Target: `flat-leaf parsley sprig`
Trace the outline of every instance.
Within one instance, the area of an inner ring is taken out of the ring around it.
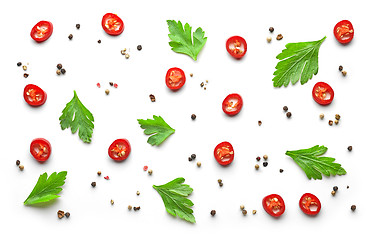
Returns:
[[[146,120],[142,119],[138,119],[138,123],[139,123],[141,128],[144,129],[144,133],[147,135],[151,135],[148,139],[148,143],[152,145],[159,145],[167,138],[176,131],[172,128],[164,121],[164,119],[160,116],[153,115],[153,119],[148,119]]]

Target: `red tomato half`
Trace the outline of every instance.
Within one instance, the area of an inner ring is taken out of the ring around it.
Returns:
[[[238,114],[240,111],[243,105],[243,101],[240,95],[235,93],[234,94],[230,94],[226,97],[222,103],[222,108],[224,112],[228,115],[232,116]]]
[[[47,96],[46,92],[41,89],[41,88],[37,86],[32,84],[29,84],[25,86],[23,94],[24,99],[29,105],[34,106],[40,106],[44,104],[47,98]]]
[[[314,195],[310,193],[307,193],[303,194],[299,201],[299,205],[301,210],[306,214],[311,215],[316,215],[320,212],[321,208],[321,203],[319,199]]]
[[[131,147],[129,141],[126,139],[116,139],[110,146],[108,150],[108,154],[110,157],[111,158],[116,161],[122,161],[126,159],[129,155],[131,151]]]
[[[51,22],[47,21],[40,21],[33,27],[30,33],[31,38],[37,42],[41,42],[45,41],[52,35],[53,29],[53,25]]]
[[[274,217],[279,217],[284,213],[285,209],[285,203],[281,196],[280,196],[276,194],[272,194],[263,198],[262,203],[264,210],[270,215]]]
[[[234,150],[232,145],[228,142],[222,142],[215,147],[214,152],[214,156],[217,162],[222,165],[228,165],[233,161],[234,157]]]
[[[102,21],[102,26],[104,30],[107,34],[115,36],[116,35],[120,35],[124,30],[124,24],[121,18],[116,15],[116,14],[111,13],[107,13],[103,16]]]
[[[319,82],[314,85],[312,92],[313,99],[319,104],[322,105],[326,105],[330,104],[333,100],[334,96],[334,92],[333,90],[327,83],[323,82]]]
[[[247,50],[247,44],[244,38],[243,38],[239,36],[233,36],[229,38],[226,43],[226,48],[229,54],[233,57],[237,59],[238,59],[242,58],[245,54]]]
[[[340,43],[345,44],[349,43],[353,38],[354,36],[354,29],[351,22],[347,20],[342,20],[335,25],[334,30],[334,35],[335,37]]]
[[[181,88],[185,83],[186,79],[184,71],[182,69],[174,67],[175,68],[171,68],[167,71],[166,78],[166,84],[169,89],[173,90],[177,90]]]
[[[33,140],[30,145],[30,152],[35,159],[40,162],[44,162],[50,157],[51,153],[51,145],[49,141],[43,138],[37,138]]]

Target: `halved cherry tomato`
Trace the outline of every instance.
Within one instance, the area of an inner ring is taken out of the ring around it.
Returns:
[[[334,96],[334,92],[333,90],[327,83],[323,82],[319,82],[314,85],[312,92],[313,99],[319,104],[322,105],[326,105],[330,104],[333,100]]]
[[[285,209],[285,203],[281,196],[280,196],[276,194],[272,194],[263,198],[262,203],[264,210],[270,215],[274,217],[279,217],[284,213]]]
[[[30,145],[30,152],[35,159],[40,162],[45,162],[50,157],[51,153],[51,145],[49,141],[43,138],[37,138],[33,140]]]
[[[124,30],[124,24],[121,18],[116,15],[116,14],[111,13],[107,13],[103,16],[102,21],[102,26],[104,30],[107,34],[115,36],[116,35],[120,35]]]
[[[108,154],[110,157],[111,158],[116,161],[122,161],[126,159],[129,155],[131,150],[131,147],[129,141],[126,139],[116,139],[110,146],[108,150]]]
[[[166,84],[169,89],[173,90],[177,90],[181,88],[185,83],[186,79],[184,71],[182,69],[174,67],[175,68],[171,68],[167,71],[166,78]]]
[[[47,21],[40,21],[33,27],[30,33],[31,38],[37,42],[41,42],[45,41],[52,35],[53,29],[53,25],[51,22]]]
[[[247,44],[244,38],[243,38],[239,36],[233,36],[229,38],[226,43],[226,48],[229,54],[233,57],[237,59],[238,59],[242,58],[245,54],[247,50]]]
[[[44,104],[47,98],[47,96],[46,92],[41,89],[41,88],[37,86],[32,84],[29,84],[25,86],[23,94],[24,99],[29,105],[34,106],[40,106]]]
[[[233,161],[234,157],[234,150],[232,145],[228,142],[222,142],[215,147],[214,152],[214,156],[217,162],[221,165],[224,165],[222,166],[228,165]]]
[[[231,94],[230,94],[223,100],[222,104],[222,108],[225,114],[232,116],[238,114],[240,111],[242,107],[243,103],[243,101],[240,95],[235,93]]]
[[[301,210],[306,214],[311,215],[315,215],[319,213],[321,209],[321,203],[319,199],[314,195],[310,193],[307,193],[303,194],[299,201],[299,205]]]
[[[334,30],[334,35],[335,37],[340,43],[345,44],[349,43],[353,38],[354,36],[354,29],[351,22],[347,20],[342,20],[335,25]]]

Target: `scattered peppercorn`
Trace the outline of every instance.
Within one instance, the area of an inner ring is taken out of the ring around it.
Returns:
[[[131,210],[132,208],[132,206],[130,205],[128,205],[128,210]]]
[[[240,205],[240,209],[243,210],[244,210],[245,206],[244,205]]]
[[[355,211],[356,209],[356,205],[352,205],[351,208],[352,211]]]
[[[127,58],[128,60],[130,56],[127,52],[125,55],[126,60]]]
[[[262,125],[262,121],[258,121],[258,125],[261,126]]]
[[[349,189],[349,188],[348,184],[346,188]]]
[[[267,160],[268,158],[267,154],[266,156],[265,154],[263,157],[264,160]]]
[[[114,205],[114,200],[112,198],[110,201],[111,205]]]
[[[19,67],[23,64],[20,62],[18,62],[17,65]]]
[[[60,210],[58,210],[57,214],[59,219],[61,219],[65,216],[64,211]]]
[[[220,185],[218,186],[223,187],[223,183],[222,182],[218,184]]]
[[[338,114],[336,114],[335,117],[336,120],[340,120],[341,116]]]
[[[291,118],[292,114],[291,112],[287,112],[286,115],[288,118]]]
[[[202,88],[204,85],[204,83],[202,81],[200,85]]]
[[[254,215],[258,212],[255,210],[253,210],[252,213]]]
[[[190,73],[190,77],[193,77],[193,73]]]
[[[288,107],[286,106],[284,106],[283,109],[286,113],[288,111]]]
[[[148,172],[149,175],[152,175],[153,171],[154,170],[149,169]]]
[[[191,157],[193,160],[196,159],[196,154],[191,154]]]
[[[194,114],[192,114],[191,117],[192,120],[195,120],[196,119],[196,115]]]
[[[61,71],[60,70],[56,70],[56,74],[59,75],[61,75]]]
[[[101,175],[101,171],[98,171],[97,174],[99,177]]]
[[[68,212],[65,213],[66,218],[69,218],[70,217],[70,213]]]
[[[101,40],[96,41],[100,44],[101,42]]]
[[[133,207],[134,211],[136,211],[140,210],[140,206],[136,207]]]
[[[61,70],[62,75],[63,74],[67,73],[66,72],[66,71],[63,67]]]
[[[140,45],[138,45],[137,48],[138,51],[141,51],[142,50],[142,46]]]
[[[331,193],[334,197],[336,193],[337,192],[333,190]]]
[[[206,87],[204,87],[204,90],[206,90]]]
[[[242,210],[242,214],[245,215],[247,215],[247,210],[243,209],[245,210]]]
[[[58,63],[60,64],[57,64],[57,67],[56,65],[57,69],[62,69],[62,64]]]
[[[20,164],[20,160],[16,160],[16,165],[19,166]]]
[[[188,161],[192,161],[193,159],[190,157],[188,157]]]
[[[257,170],[259,169],[259,165],[257,163],[255,166],[256,171]]]
[[[222,183],[222,179],[218,179],[218,183]]]
[[[319,115],[320,119],[324,119],[324,114],[323,113]]]
[[[269,44],[272,40],[272,37],[267,37],[267,39],[266,39]]]
[[[154,95],[152,94],[149,95],[151,102],[155,102],[156,100]]]
[[[140,194],[139,190],[138,192],[137,190],[136,195],[139,196]]]
[[[333,121],[331,120],[330,119],[328,123],[331,127],[333,125]]]
[[[260,161],[261,159],[258,155],[256,158],[257,161]]]
[[[211,210],[210,214],[212,215],[210,216],[215,216],[216,214],[216,210]]]
[[[268,162],[263,162],[263,166],[266,167],[268,166]]]
[[[346,76],[347,75],[347,71],[343,70],[342,73],[343,76]]]
[[[24,166],[23,165],[19,165],[19,168],[22,172],[24,170]]]
[[[339,71],[342,71],[343,70],[343,66],[341,64],[339,67]]]
[[[27,66],[23,65],[23,67],[22,67],[25,72],[27,70]]]
[[[29,74],[25,73],[24,72],[24,76],[23,74],[24,78],[28,78]]]
[[[338,191],[338,187],[336,186],[334,186],[333,189],[335,192]]]
[[[72,40],[73,36],[72,34],[69,34],[68,38],[70,39],[68,40]]]
[[[347,150],[348,148],[348,151],[352,151],[352,146],[348,146]]]
[[[96,182],[92,182],[91,185],[93,187],[97,186],[96,185]]]
[[[106,89],[105,92],[106,95],[109,95],[110,92],[109,89]]]
[[[337,126],[339,122],[339,120],[336,120],[334,122]]]
[[[275,30],[274,29],[273,27],[270,27],[269,30],[271,33]]]
[[[201,167],[201,162],[197,162],[197,166],[200,167]]]
[[[80,24],[76,24],[76,28],[79,29],[80,29]]]
[[[282,40],[283,39],[283,35],[282,34],[278,34],[276,38],[278,40]]]
[[[109,85],[112,86],[113,86],[113,82],[109,82]]]
[[[284,173],[282,172],[285,170],[281,169],[279,171],[280,173]]]

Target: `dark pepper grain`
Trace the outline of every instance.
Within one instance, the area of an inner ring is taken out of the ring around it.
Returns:
[[[286,106],[284,106],[283,109],[286,113],[288,111],[288,107]]]
[[[79,29],[80,29],[80,24],[76,24],[76,28]]]
[[[212,215],[210,216],[215,216],[216,214],[216,210],[211,210],[210,214]]]
[[[23,64],[20,62],[18,62],[17,65],[19,67]]]
[[[348,151],[352,151],[352,146],[348,146],[347,150],[348,148]]]
[[[263,166],[266,167],[268,166],[268,162],[263,162]]]
[[[271,33],[275,30],[274,29],[273,27],[270,27],[269,30]]]
[[[195,120],[196,119],[196,115],[194,114],[192,114],[191,117],[192,120]]]
[[[70,213],[68,212],[65,213],[66,218],[69,218],[70,217]]]
[[[72,40],[73,36],[72,34],[69,34],[68,38],[70,39],[68,40]]]
[[[16,165],[19,166],[20,164],[20,160],[16,160]]]
[[[339,71],[342,71],[343,70],[343,66],[341,64],[339,67]]]
[[[28,78],[29,76],[29,74],[25,73],[23,74],[24,78]]]
[[[286,114],[287,118],[291,118],[292,114],[291,112],[287,112]]]
[[[138,45],[137,48],[138,51],[141,51],[142,50],[142,46],[140,45]]]
[[[63,67],[61,70],[62,75],[63,74],[67,73],[66,72],[66,71]]]
[[[356,209],[356,205],[352,205],[351,208],[352,211],[355,211]]]
[[[62,64],[60,63],[59,64],[58,63],[56,67],[58,68],[56,69],[62,69]]]
[[[93,187],[97,186],[96,185],[96,182],[92,182],[91,185]]]

